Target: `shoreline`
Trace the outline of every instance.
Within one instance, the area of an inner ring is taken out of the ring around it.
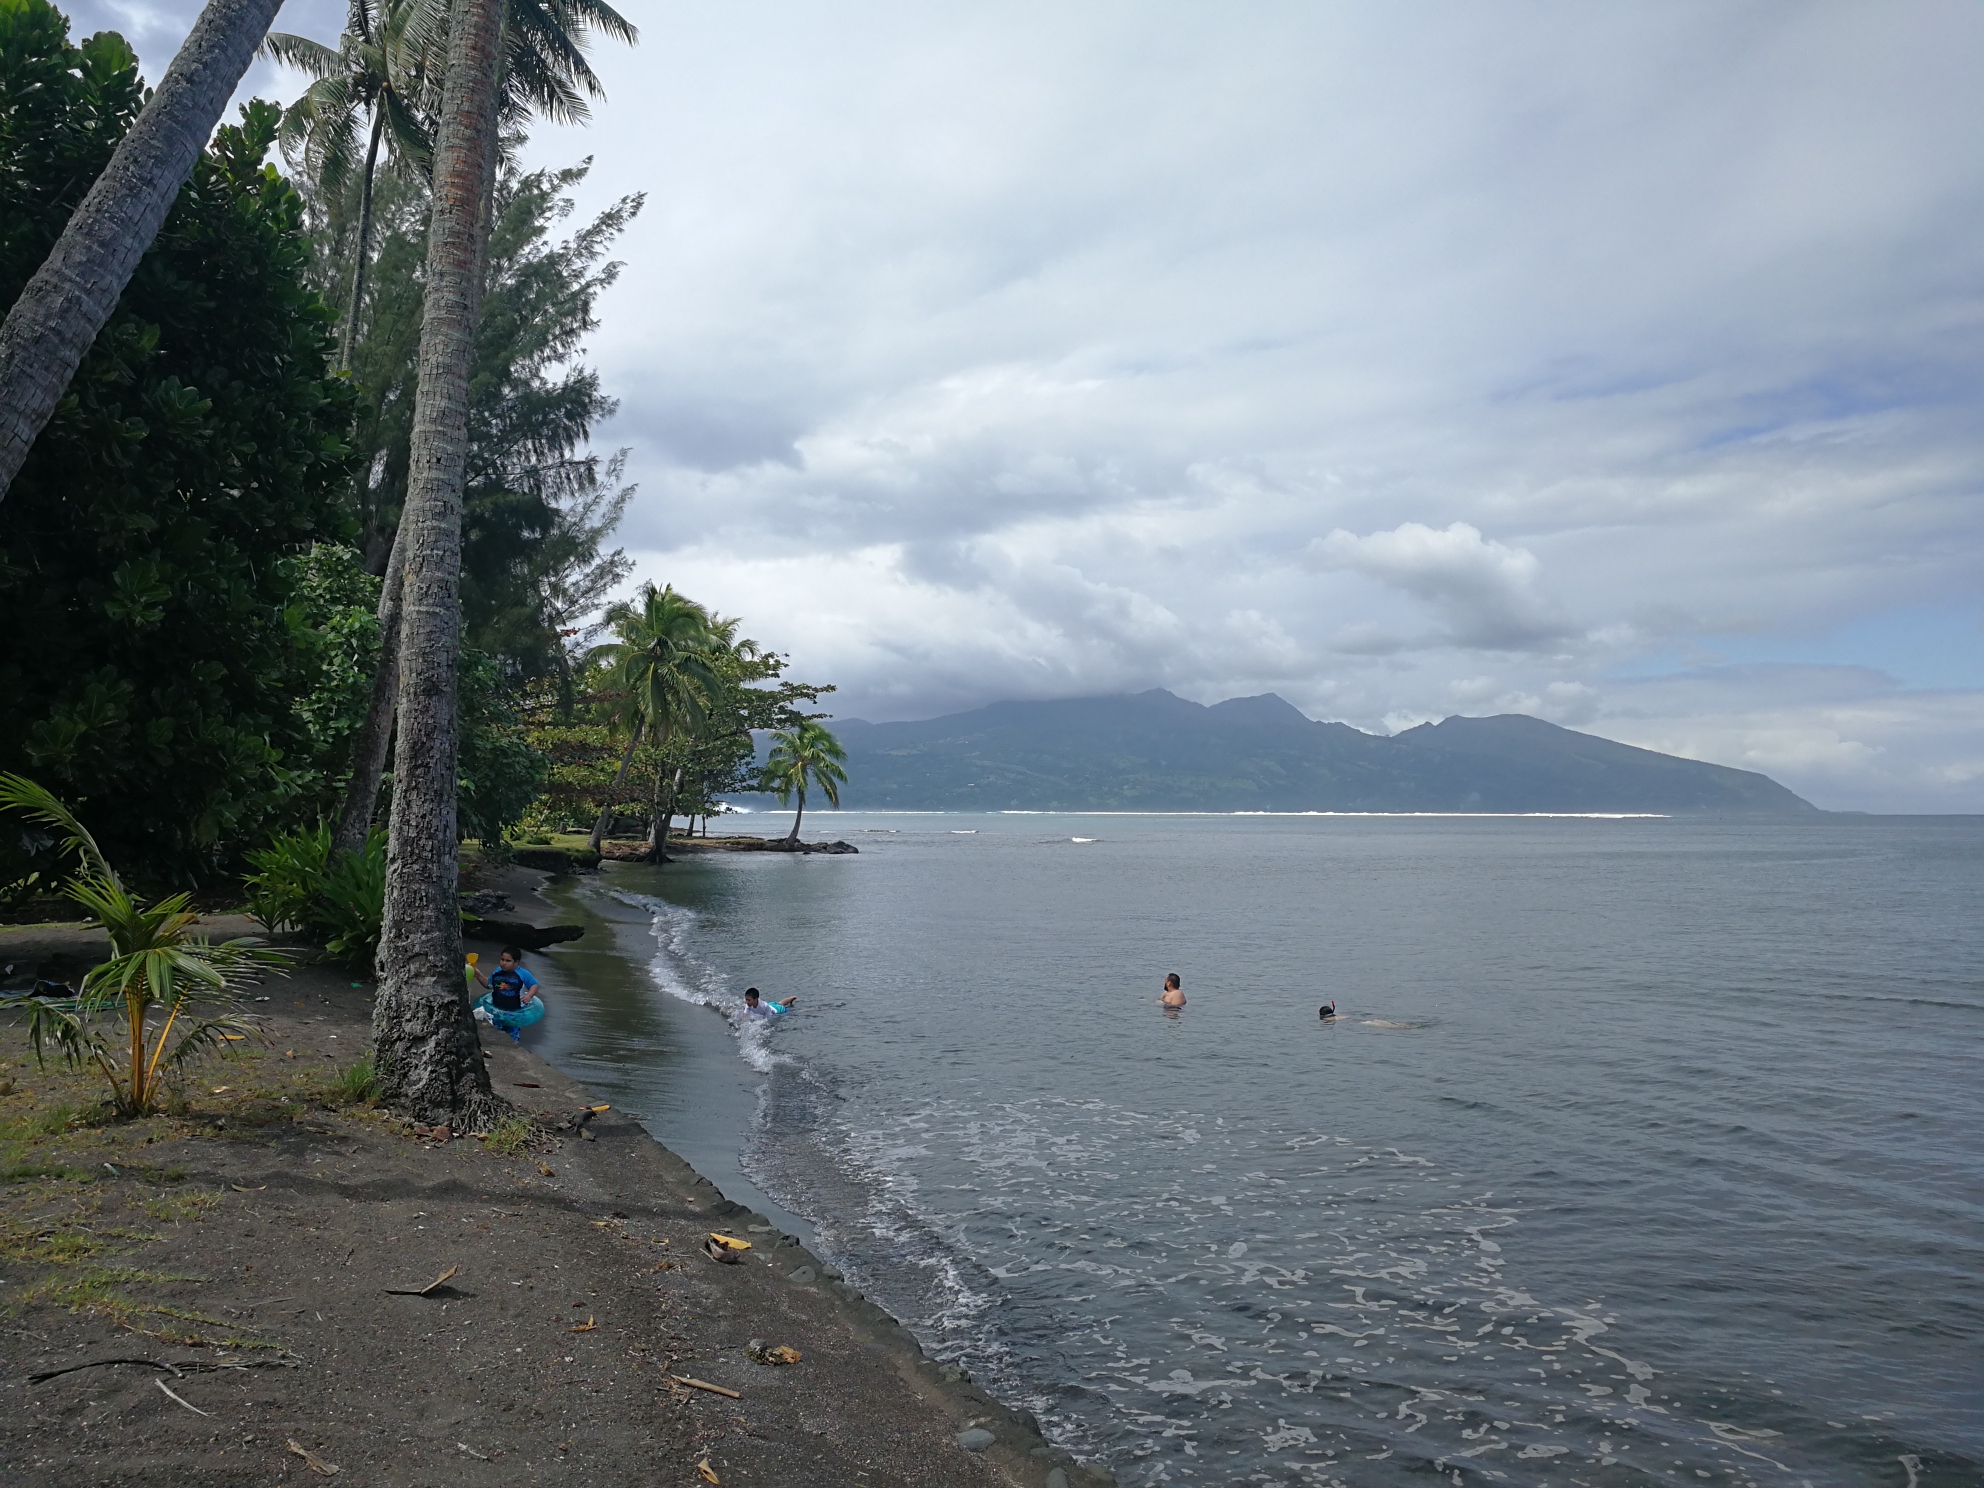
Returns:
[[[0,1467],[11,1482],[54,1485],[142,1477],[162,1466],[215,1483],[312,1480],[307,1452],[362,1481],[476,1483],[565,1478],[705,1484],[701,1462],[726,1485],[839,1483],[1105,1488],[1114,1477],[1043,1440],[1027,1412],[1010,1410],[956,1369],[928,1358],[912,1334],[817,1257],[620,1112],[575,1113],[607,1103],[549,1061],[499,1035],[484,1044],[494,1087],[556,1130],[507,1156],[474,1139],[439,1140],[330,1093],[336,1072],[368,1049],[369,981],[309,963],[257,989],[262,1048],[200,1065],[176,1114],[99,1127],[63,1117],[94,1090],[82,1076],[37,1071],[16,1023],[0,1034],[0,1142],[9,1181],[0,1188],[0,1354],[14,1378],[47,1376],[0,1401]],[[52,941],[82,949],[91,932],[40,927],[0,933],[7,960]],[[742,1265],[720,1266],[695,1252],[709,1229],[740,1234],[754,1246]],[[541,873],[505,871],[521,919],[545,919]],[[803,1362],[774,1370],[744,1357],[752,1336],[799,1348]],[[426,1298],[380,1295],[386,1286],[423,1286],[452,1264],[461,1270]],[[672,1384],[686,1377],[738,1393]]]

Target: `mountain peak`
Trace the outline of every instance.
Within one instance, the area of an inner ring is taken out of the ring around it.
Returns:
[[[913,722],[845,725],[849,780],[842,803],[856,809],[1451,812],[1807,814],[1813,807],[1763,775],[1638,749],[1516,713],[1487,718],[1452,717],[1385,737],[1310,719],[1275,693],[1234,698],[1206,707],[1157,688],[1133,695],[997,703],[973,711]]]

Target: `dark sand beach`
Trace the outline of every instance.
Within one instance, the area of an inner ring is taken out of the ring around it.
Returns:
[[[305,964],[257,989],[261,1039],[197,1066],[174,1113],[131,1124],[100,1121],[90,1080],[36,1066],[17,1021],[0,1028],[0,1356],[10,1385],[0,1403],[0,1478],[11,1484],[354,1482],[387,1484],[630,1483],[996,1485],[1079,1488],[1109,1481],[1047,1446],[1020,1417],[921,1353],[912,1337],[798,1244],[722,1195],[639,1127],[585,1091],[500,1034],[484,1034],[495,1089],[539,1119],[541,1135],[506,1156],[477,1139],[428,1133],[336,1093],[334,1076],[367,1053],[370,985],[325,964]],[[94,935],[78,928],[0,930],[0,961],[88,955]],[[742,1265],[716,1265],[697,1249],[711,1229],[751,1241]],[[770,1368],[746,1357],[752,1340],[799,1350],[800,1363]],[[524,898],[537,875],[516,873],[505,884],[527,919],[543,902]],[[217,919],[216,934],[243,933],[244,922]]]

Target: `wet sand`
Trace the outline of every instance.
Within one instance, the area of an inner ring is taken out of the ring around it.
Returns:
[[[732,1202],[633,1122],[611,1109],[572,1123],[600,1100],[499,1033],[484,1036],[494,1086],[550,1129],[507,1156],[470,1137],[439,1137],[335,1094],[333,1077],[367,1052],[370,984],[315,963],[258,988],[261,1040],[198,1067],[175,1114],[111,1124],[87,1113],[97,1091],[84,1077],[36,1069],[18,1024],[0,1026],[0,1351],[11,1387],[0,1400],[0,1480],[21,1484],[319,1481],[395,1484],[631,1483],[993,1485],[1094,1488],[1110,1480],[1047,1446],[1020,1417],[923,1355],[910,1335],[770,1222]],[[61,948],[88,957],[87,932],[29,928],[0,931],[0,959],[18,961]],[[742,1265],[716,1265],[696,1248],[713,1228],[752,1242]],[[504,876],[521,918],[549,921],[529,873]],[[770,1368],[746,1357],[751,1340],[798,1349],[800,1363]],[[425,1286],[453,1267],[455,1273],[425,1297],[390,1292]]]

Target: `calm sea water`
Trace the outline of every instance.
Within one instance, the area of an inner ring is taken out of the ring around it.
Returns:
[[[554,960],[563,987],[542,1048],[631,1109],[736,1197],[768,1200],[926,1341],[1130,1484],[1658,1483],[1971,1485],[1984,1481],[1984,1142],[1984,820],[1848,818],[1764,826],[1656,820],[848,815],[814,821],[861,846],[859,858],[722,857],[616,872],[564,892],[596,932]],[[725,1018],[749,983],[798,1003],[773,1029],[739,1034]],[[1164,972],[1180,972],[1190,1005],[1168,1018],[1154,1000]]]

